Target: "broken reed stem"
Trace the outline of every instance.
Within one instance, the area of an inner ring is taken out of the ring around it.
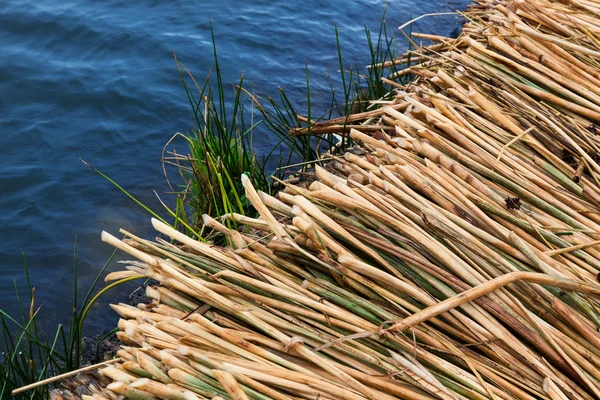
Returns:
[[[65,373],[49,378],[15,389],[11,393],[13,396],[39,387],[48,385],[52,383],[57,382],[76,375],[82,372],[92,371],[101,367],[119,362],[124,360],[121,358],[116,358],[111,360],[107,360],[96,364],[87,366]]]

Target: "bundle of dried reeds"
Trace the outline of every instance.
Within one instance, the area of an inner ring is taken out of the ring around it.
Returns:
[[[195,241],[154,219],[153,226],[165,237],[152,242],[123,231],[129,238],[123,242],[104,232],[102,239],[135,257],[124,271],[111,274],[108,280],[137,275],[149,277],[161,283],[146,290],[153,302],[136,308],[122,304],[112,306],[121,316],[119,338],[124,344],[118,355],[126,361],[100,371],[114,381],[107,388],[116,394],[135,399],[419,399],[600,399],[600,249],[600,144],[596,126],[600,118],[600,4],[595,1],[478,1],[467,14],[463,35],[457,39],[435,37],[441,44],[417,50],[421,63],[404,72],[417,76],[387,107],[351,117],[352,124],[365,127],[349,130],[356,147],[315,172],[317,179],[308,187],[288,185],[276,198],[259,192],[245,179],[246,196],[259,213],[260,219],[231,214],[241,229],[233,231],[206,215],[204,223],[227,237],[231,246],[222,248]],[[329,133],[327,126],[344,125],[338,119],[317,127]]]

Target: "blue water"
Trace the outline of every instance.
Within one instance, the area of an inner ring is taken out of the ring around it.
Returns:
[[[22,251],[27,257],[38,306],[43,303],[44,317],[49,325],[67,321],[71,303],[74,243],[77,236],[77,261],[80,292],[86,289],[113,249],[100,241],[100,232],[129,228],[142,236],[152,237],[147,214],[80,161],[80,157],[110,176],[153,209],[161,209],[152,191],[163,193],[167,190],[160,163],[162,147],[175,132],[187,132],[191,126],[191,113],[174,63],[173,52],[199,78],[206,75],[213,63],[209,24],[212,20],[225,83],[234,83],[244,70],[247,87],[273,96],[281,85],[301,109],[305,102],[305,62],[309,67],[314,107],[325,106],[329,89],[328,72],[336,79],[338,70],[334,26],[337,21],[345,61],[365,65],[369,62],[363,24],[377,31],[385,2],[381,0],[240,1],[76,0],[2,0],[0,4],[0,309],[15,313],[14,280],[23,294],[25,286]],[[400,0],[389,2],[386,20],[391,30],[418,14],[463,9],[468,1]],[[413,30],[446,35],[456,27],[455,16],[426,18],[418,22]],[[89,315],[92,328],[99,329],[115,322],[116,316],[102,304]],[[262,130],[256,139],[258,153],[266,151],[275,140]],[[120,268],[113,262],[111,270]]]

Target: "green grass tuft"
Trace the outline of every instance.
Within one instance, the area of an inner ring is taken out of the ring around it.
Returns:
[[[35,289],[31,284],[28,265],[24,256],[24,265],[28,294],[27,304],[25,303],[15,284],[15,299],[20,309],[20,320],[0,309],[0,399],[48,399],[52,387],[44,386],[11,397],[12,390],[34,383],[53,376],[74,370],[79,368],[83,351],[82,334],[85,319],[92,305],[109,290],[131,279],[127,278],[115,282],[101,290],[93,296],[97,283],[116,254],[116,249],[102,268],[87,292],[82,302],[78,303],[77,284],[76,244],[74,254],[73,303],[73,310],[66,330],[64,324],[58,324],[53,334],[49,336],[41,333],[38,320],[44,311],[43,305],[37,306],[35,300]]]
[[[278,89],[278,98],[256,95],[245,89],[243,73],[238,83],[232,86],[232,97],[224,85],[219,65],[215,40],[211,29],[213,44],[214,68],[200,85],[186,67],[176,60],[181,79],[192,109],[196,125],[188,135],[177,134],[187,141],[188,153],[169,152],[163,159],[165,163],[175,165],[184,183],[179,189],[174,191],[177,195],[175,211],[169,211],[189,225],[179,227],[190,235],[192,229],[203,237],[210,233],[203,231],[202,215],[219,216],[235,212],[246,215],[253,212],[245,198],[240,178],[244,172],[257,189],[270,192],[272,175],[278,180],[285,179],[289,173],[305,173],[321,161],[324,152],[330,150],[334,144],[339,152],[351,145],[346,134],[315,134],[311,131],[314,124],[334,117],[334,111],[343,116],[380,107],[367,101],[374,99],[389,100],[393,95],[393,87],[380,79],[395,71],[395,65],[388,67],[376,66],[394,60],[396,45],[394,37],[388,34],[384,12],[376,39],[365,26],[365,31],[372,67],[363,72],[352,66],[345,70],[337,26],[335,30],[343,96],[341,105],[336,103],[336,88],[331,88],[331,107],[317,114],[312,106],[308,65],[306,69],[306,88],[307,104],[306,117],[301,117],[283,88]],[[259,125],[270,130],[279,140],[260,161],[252,148],[252,133]],[[266,169],[274,165],[280,165],[274,172]],[[262,118],[254,124],[254,117],[257,113]],[[229,227],[234,227],[234,223],[228,220]]]

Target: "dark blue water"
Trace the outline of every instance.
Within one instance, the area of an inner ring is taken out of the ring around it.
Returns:
[[[51,324],[66,321],[70,310],[75,236],[80,289],[85,290],[112,250],[100,241],[101,229],[117,234],[119,227],[130,228],[141,236],[152,236],[147,215],[110,184],[80,162],[80,157],[110,176],[153,209],[161,210],[152,190],[162,193],[167,190],[160,165],[162,147],[177,131],[186,132],[191,126],[191,113],[173,60],[173,52],[200,79],[213,65],[209,17],[214,25],[220,64],[226,83],[234,83],[245,70],[246,86],[259,93],[276,94],[277,87],[282,85],[301,109],[305,102],[305,63],[309,65],[314,106],[325,106],[329,89],[328,72],[337,80],[337,57],[333,21],[337,21],[345,60],[365,66],[369,61],[363,25],[377,31],[385,2],[381,0],[236,1],[82,0],[2,0],[0,8],[0,308],[15,313],[14,280],[22,291],[25,286],[22,251],[27,257],[38,306],[43,303],[44,317]],[[468,1],[400,0],[389,2],[386,21],[392,29],[419,14],[463,9]],[[415,30],[446,35],[457,26],[455,16],[427,18],[416,23]],[[104,305],[94,310],[90,318],[93,327],[102,327],[116,318]],[[276,141],[265,132],[259,132],[257,152],[265,152]]]

